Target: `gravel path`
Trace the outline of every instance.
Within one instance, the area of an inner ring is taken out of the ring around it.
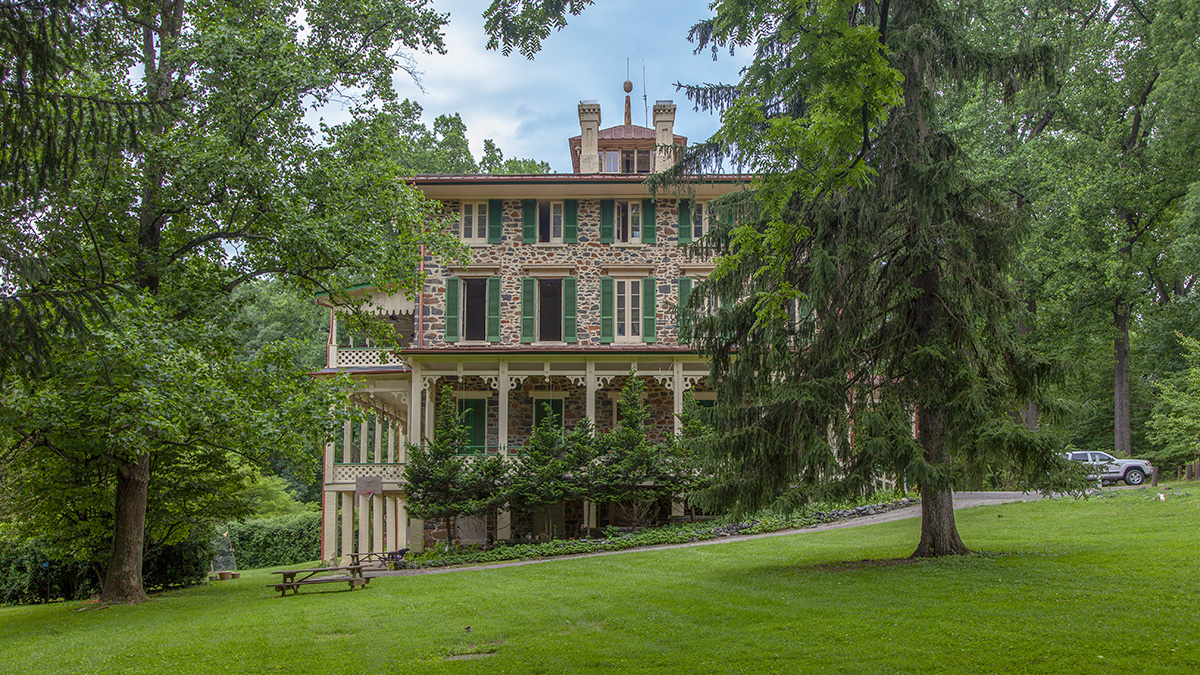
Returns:
[[[661,550],[724,544],[755,539],[793,535],[803,533],[869,525],[920,517],[922,512],[919,504],[882,513],[822,524],[806,528],[782,530],[774,532],[720,538],[693,542],[644,547],[614,551],[597,552],[549,558],[500,562],[491,564],[456,567],[372,572],[367,576],[376,577],[448,573],[490,569],[549,563],[565,560],[643,552],[649,550]],[[954,495],[955,510],[985,505],[1038,500],[1043,498],[1040,494],[1016,492],[959,492]]]

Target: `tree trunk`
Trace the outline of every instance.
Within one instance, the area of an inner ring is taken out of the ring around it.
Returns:
[[[142,579],[142,570],[144,539],[144,530],[150,471],[150,456],[146,454],[138,456],[133,464],[122,464],[118,466],[112,546],[102,585],[101,602],[135,604],[146,600]]]
[[[1039,409],[1036,401],[1028,400],[1024,405],[1019,412],[1019,418],[1021,423],[1030,431],[1037,431],[1039,422]],[[1036,300],[1030,299],[1027,304],[1027,309],[1030,319],[1028,323],[1023,315],[1019,320],[1017,328],[1018,334],[1024,337],[1032,330],[1029,324],[1035,320],[1037,307]]]
[[[912,557],[932,557],[970,553],[957,532],[953,506],[953,491],[951,481],[947,478],[921,485],[922,513],[920,542]],[[951,461],[951,454],[946,446],[944,418],[945,411],[937,407],[927,407],[920,410],[918,418],[918,440],[923,449],[926,461],[938,469],[948,469]]]
[[[1114,454],[1119,457],[1131,457],[1131,424],[1129,332],[1131,304],[1119,299],[1114,308],[1113,314],[1117,335],[1114,342],[1115,352],[1114,395],[1114,429],[1115,435]]]

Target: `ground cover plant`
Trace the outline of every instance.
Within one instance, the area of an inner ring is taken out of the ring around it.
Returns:
[[[809,527],[825,523],[879,513],[916,504],[920,499],[887,492],[844,502],[808,505],[785,514],[771,511],[762,512],[749,519],[724,518],[628,531],[616,528],[605,528],[603,538],[559,539],[541,542],[499,542],[486,550],[475,547],[431,548],[421,553],[406,555],[405,560],[409,567],[424,568],[548,558],[589,553],[617,551],[658,545],[677,544]]]
[[[977,548],[990,553],[886,564],[909,554],[917,520],[669,550],[658,550],[489,570],[375,579],[365,591],[306,592],[282,599],[264,586],[272,577],[267,571],[248,572],[239,580],[166,593],[140,606],[114,606],[88,611],[82,602],[0,609],[0,663],[13,672],[76,673],[238,672],[405,673],[719,672],[854,673],[1190,673],[1200,670],[1200,603],[1193,587],[1200,569],[1200,499],[1180,486],[1160,502],[1152,490],[1109,492],[1087,501],[1059,500],[974,508],[959,513],[959,525]],[[449,657],[484,653],[492,656],[457,662]]]

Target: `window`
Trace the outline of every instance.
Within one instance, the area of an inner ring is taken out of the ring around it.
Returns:
[[[692,208],[692,241],[699,240],[709,233],[709,222],[710,216],[707,202],[696,202]]]
[[[563,243],[564,212],[563,202],[538,201],[537,219],[538,243]]]
[[[603,167],[603,172],[608,173],[620,173],[619,152],[615,150],[600,151],[601,163]]]
[[[452,343],[462,340],[498,342],[500,337],[501,284],[500,276],[467,278],[447,277],[445,288],[445,342]]]
[[[527,199],[522,201],[522,244],[558,244],[578,242],[578,200],[572,199],[557,201]]]
[[[464,243],[473,244],[483,244],[488,242],[488,202],[483,202],[462,203],[460,211],[459,236]]]
[[[615,201],[615,235],[617,243],[636,244],[642,243],[642,201],[634,201]]]
[[[553,417],[551,424],[561,429],[564,425],[564,417],[563,410],[564,402],[562,398],[555,398],[535,397],[533,402],[534,406],[534,427],[538,426],[549,416]]]
[[[600,342],[604,344],[615,343],[654,343],[657,338],[657,280],[653,277],[622,276],[600,278],[600,327],[601,331]]]
[[[577,319],[576,314],[577,292],[577,280],[572,277],[559,278],[526,278],[522,280],[522,342],[577,342]]]
[[[636,173],[650,173],[650,149],[637,150],[637,156]]]
[[[539,341],[562,341],[562,279],[538,279],[538,300],[537,304],[538,320],[538,331],[537,336]]]
[[[470,278],[463,280],[462,333],[463,339],[469,341],[482,341],[486,339],[487,308],[487,279],[480,278],[476,279]]]
[[[469,436],[467,454],[483,454],[486,449],[487,400],[480,398],[458,398],[458,411],[462,425],[469,429]]]
[[[631,200],[623,200],[601,199],[600,204],[600,244],[657,244],[657,202],[653,199]]]
[[[616,280],[615,285],[616,289],[615,298],[616,303],[615,314],[615,342],[641,342],[641,306],[642,300],[640,280]]]

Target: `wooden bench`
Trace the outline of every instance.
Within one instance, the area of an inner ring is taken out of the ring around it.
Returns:
[[[266,584],[281,593],[281,597],[286,595],[288,589],[297,594],[301,585],[347,582],[351,591],[359,587],[365,587],[369,579],[362,574],[364,565],[351,565],[345,566],[276,571],[271,573],[282,575],[281,582]],[[331,573],[334,572],[347,572],[347,575],[327,576],[314,576],[321,573]]]

